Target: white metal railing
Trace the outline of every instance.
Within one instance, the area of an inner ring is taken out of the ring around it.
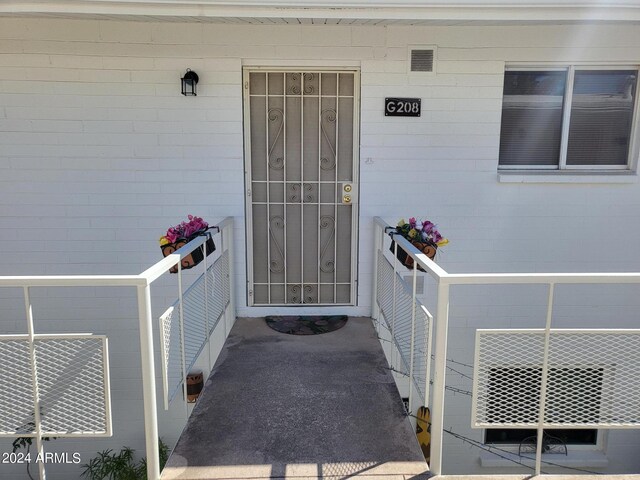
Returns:
[[[395,230],[379,217],[374,217],[374,266],[372,316],[379,325],[381,318],[393,328],[399,312],[380,305],[389,302],[383,298],[391,291],[397,304],[398,295],[389,284],[398,282],[394,259],[388,263],[394,265],[393,269],[379,259],[387,255],[385,240],[391,235],[397,248],[401,248],[414,260],[412,294],[408,304],[419,305],[416,295],[416,265],[421,266],[436,283],[436,295],[435,335],[433,339],[433,364],[431,395],[431,453],[430,470],[432,474],[442,475],[442,458],[446,378],[450,287],[455,285],[548,284],[546,320],[545,328],[535,332],[533,341],[539,358],[534,370],[538,368],[540,373],[535,373],[527,386],[537,391],[533,395],[535,416],[529,424],[537,429],[535,475],[541,474],[543,430],[548,424],[556,428],[568,428],[577,422],[570,423],[553,422],[553,409],[546,405],[546,399],[557,392],[564,393],[558,368],[568,368],[566,362],[554,364],[555,348],[563,348],[565,354],[569,351],[601,351],[614,341],[625,346],[625,352],[640,338],[635,330],[609,330],[606,339],[598,329],[587,329],[562,331],[551,327],[555,284],[640,284],[640,273],[515,273],[493,274],[450,274],[418,250],[407,239],[395,234]],[[608,416],[591,414],[592,424],[609,428],[640,428],[640,417],[638,397],[637,363],[625,369],[611,359],[595,369],[603,369],[602,377],[592,374],[590,382],[612,381],[605,371],[616,368],[616,395],[610,395],[604,408],[613,413]],[[503,352],[510,350],[507,344],[485,340],[492,335],[510,335],[513,341],[517,335],[527,335],[530,330],[493,331],[479,333],[476,370],[474,377],[474,407],[480,408],[491,376],[486,370],[488,363],[481,363],[487,349]],[[557,347],[555,342],[570,341],[571,345]],[[589,416],[588,405],[583,403],[584,410],[580,414]],[[633,394],[631,398],[635,405],[629,405],[629,391]],[[427,374],[426,385],[428,385],[429,370],[425,364]],[[586,368],[582,375],[590,375]],[[479,427],[483,422],[477,417]],[[396,344],[402,340],[394,338]],[[427,393],[425,401],[430,401]]]
[[[183,297],[181,260],[206,243],[204,235],[190,242],[138,275],[0,276],[0,287],[18,287],[23,289],[28,334],[24,335],[0,335],[0,364],[4,366],[0,371],[0,436],[29,436],[35,438],[38,455],[43,455],[43,437],[48,435],[63,436],[111,436],[111,426],[107,340],[104,336],[81,334],[44,335],[35,332],[30,289],[40,287],[111,287],[116,286],[135,287],[137,291],[137,313],[139,328],[144,411],[147,476],[148,480],[159,480],[160,476],[151,294],[151,284],[177,264],[178,296]],[[226,266],[224,280],[214,284],[221,287],[223,297],[227,299],[222,316],[226,334],[235,319],[235,310],[233,284],[233,217],[228,217],[215,226],[219,257],[210,270],[207,266],[206,255],[203,263],[206,274],[199,278],[206,284],[205,291],[213,293],[206,303],[204,310],[210,310],[220,298],[220,291],[211,291],[209,279],[221,257]],[[47,478],[43,462],[37,462],[41,480]]]
[[[430,343],[433,318],[429,312],[415,296],[415,271],[412,285],[408,285],[396,272],[396,262],[391,262],[382,252],[378,250],[377,266],[376,306],[379,312],[374,324],[381,340],[390,342],[392,348],[388,349],[388,356],[392,370],[408,380],[409,412],[416,413],[416,405],[428,406],[431,356]],[[415,417],[410,418],[415,428]]]
[[[164,407],[168,409],[170,403],[182,387],[184,403],[187,399],[185,379],[189,371],[193,368],[202,352],[206,352],[206,361],[207,367],[205,377],[211,370],[215,360],[211,354],[210,340],[216,328],[221,324],[226,338],[228,331],[228,317],[233,313],[229,311],[230,301],[229,252],[225,250],[196,280],[160,317],[160,328]]]

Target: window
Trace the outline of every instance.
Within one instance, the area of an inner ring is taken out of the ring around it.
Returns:
[[[638,79],[638,70],[626,68],[612,69],[598,69],[578,67],[565,68],[531,69],[510,69],[505,72],[499,158],[499,167],[505,169],[629,169],[631,145]]]
[[[529,438],[533,437],[537,438],[537,430],[533,429],[487,429],[485,433],[485,444],[517,445]],[[552,436],[560,440],[566,445],[597,445],[597,429],[545,429],[544,433]]]
[[[599,423],[605,370],[602,366],[561,366],[549,368],[548,376],[545,415],[546,422],[557,424],[580,424],[593,425]],[[489,372],[487,395],[488,399],[487,419],[489,423],[537,424],[538,420],[538,410],[543,370],[539,367],[526,367],[492,367]],[[485,435],[485,443],[502,444],[518,444],[524,440],[537,434],[536,429],[520,428],[487,428]],[[579,429],[545,429],[545,433],[561,440],[564,444],[579,445],[595,445],[597,441],[597,430],[593,428]]]

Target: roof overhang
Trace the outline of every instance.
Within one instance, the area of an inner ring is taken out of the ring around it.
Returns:
[[[351,0],[347,2],[308,0],[289,1],[277,0],[240,0],[230,1],[208,0],[58,0],[25,1],[21,0],[0,0],[0,16],[35,16],[73,18],[123,19],[154,21],[179,21],[224,22],[234,19],[242,23],[278,23],[417,24],[483,24],[544,23],[596,23],[607,22],[640,23],[640,0],[621,0],[587,1],[564,0],[533,2],[529,0],[450,0],[445,3],[441,0]]]

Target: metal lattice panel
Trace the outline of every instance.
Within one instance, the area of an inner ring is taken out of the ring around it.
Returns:
[[[180,389],[182,384],[182,367],[179,313],[173,305],[160,317],[160,334],[162,371],[163,377],[164,403],[166,409],[177,393]]]
[[[505,426],[514,425],[537,426],[540,383],[544,349],[544,336],[536,332],[495,335],[488,336],[478,331],[476,342],[476,354],[473,399],[477,398],[476,425],[480,423],[491,425],[497,424]]]
[[[390,324],[387,322],[392,318],[393,308],[393,288],[394,270],[392,266],[381,251],[378,251],[377,280],[377,297],[378,305],[388,328],[390,328]]]
[[[105,381],[106,337],[81,337],[71,338],[36,338],[35,345],[39,398],[40,397],[41,422],[43,434],[52,435],[76,434],[87,435],[105,435],[110,429],[107,411],[108,386]]]
[[[640,330],[625,330],[621,331],[593,330],[552,329],[549,338],[544,420],[544,426],[552,428],[599,427],[638,427],[640,423]],[[536,427],[538,422],[545,346],[545,331],[541,330],[477,330],[476,355],[473,396],[473,425],[477,427],[497,426],[504,427]]]
[[[189,371],[195,364],[198,357],[205,347],[209,337],[220,322],[230,301],[229,253],[225,251],[214,263],[208,266],[206,274],[206,286],[204,274],[199,276],[196,281],[183,293],[183,320],[185,372]],[[182,345],[180,319],[180,305],[178,299],[160,318],[160,335],[162,354],[163,385],[165,409],[182,388],[185,375],[182,364]],[[205,296],[205,287],[209,294]]]
[[[205,300],[206,302],[204,275],[202,275],[183,293],[183,322],[184,342],[186,369],[187,373],[192,368],[205,345],[208,337],[207,332],[207,321],[205,309]]]
[[[34,341],[36,373],[42,434],[56,436],[103,436],[111,434],[107,342],[106,337],[89,335],[36,335]],[[17,340],[7,336],[0,339],[0,360],[3,366],[0,376],[0,435],[34,436],[35,432],[35,408],[30,346],[28,338]]]
[[[33,407],[34,403],[33,394],[32,373],[30,361],[29,344],[28,340],[13,339],[9,336],[0,337],[0,435],[10,435],[19,434],[23,436],[34,433]]]
[[[432,318],[426,308],[419,301],[413,299],[410,287],[400,276],[396,274],[394,283],[394,272],[393,267],[382,252],[378,252],[378,273],[377,292],[378,304],[387,328],[392,332],[393,339],[401,359],[401,364],[397,367],[400,372],[409,375],[411,367],[412,309],[415,313],[415,325],[413,331],[413,382],[424,404],[427,388],[426,383],[429,354],[429,329]],[[395,291],[395,313],[394,310],[394,289]]]
[[[551,365],[567,365],[564,370],[551,371],[550,376],[553,380],[548,396],[553,399],[546,411],[546,422],[555,425],[590,423],[602,425],[640,425],[640,331],[628,331],[619,333],[557,332],[551,336],[549,357]],[[566,375],[572,375],[571,390],[555,386],[564,384]],[[582,372],[578,373],[576,366],[582,366]],[[601,398],[599,403],[594,402],[594,398]]]
[[[428,388],[426,383],[429,376],[430,356],[430,327],[433,322],[433,318],[428,310],[417,301],[415,307],[416,311],[415,320],[413,374],[415,385],[424,405],[428,400],[427,396]]]
[[[225,310],[230,301],[229,255],[226,250],[209,269],[207,278],[209,293],[208,297],[209,333],[211,334],[217,325]]]

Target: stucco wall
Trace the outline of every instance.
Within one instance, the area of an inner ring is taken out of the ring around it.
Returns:
[[[11,253],[3,258],[0,275],[107,273],[138,273],[159,259],[158,235],[190,212],[214,223],[229,215],[236,217],[238,307],[241,315],[260,315],[266,310],[245,308],[243,127],[242,123],[242,65],[352,66],[361,68],[360,234],[358,307],[347,309],[352,315],[370,313],[372,217],[380,215],[393,224],[399,217],[424,216],[436,221],[451,242],[437,260],[448,272],[517,271],[639,271],[640,189],[637,183],[531,184],[499,183],[497,171],[504,62],[586,62],[640,64],[640,34],[637,26],[372,27],[326,26],[267,26],[26,19],[0,19],[0,236]],[[84,462],[98,450],[128,445],[143,450],[140,375],[134,291],[119,289],[87,289],[81,292],[35,291],[36,328],[42,331],[89,331],[110,334],[115,432],[113,439],[76,442],[60,439],[50,444],[63,451],[81,451]],[[451,310],[451,357],[469,363],[475,327],[543,326],[546,296],[541,289],[454,289]],[[566,289],[557,296],[556,325],[638,327],[638,288]],[[609,436],[610,471],[640,471],[638,435],[617,433]],[[2,291],[1,331],[8,333],[25,331],[21,291]],[[437,45],[436,75],[407,74],[408,45]],[[445,462],[445,473],[477,471],[477,452],[449,438]],[[422,97],[422,117],[406,119],[383,117],[384,96]],[[480,433],[468,431],[467,398],[452,397],[446,423],[479,439]],[[200,74],[197,98],[179,95],[179,77],[189,67]],[[175,279],[164,279],[155,293],[154,314],[161,313],[175,294]],[[173,410],[163,422],[169,440],[178,434],[180,412]],[[51,478],[69,478],[64,466],[51,466]],[[451,376],[451,385],[468,386],[464,378]],[[0,474],[23,471],[2,464]]]

